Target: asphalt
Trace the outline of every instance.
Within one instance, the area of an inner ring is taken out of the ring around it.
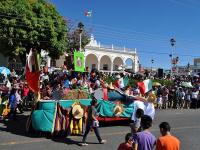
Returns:
[[[102,137],[107,140],[107,144],[99,144],[94,134],[95,133],[90,133],[87,139],[89,145],[85,147],[81,147],[80,144],[82,137],[80,136],[73,136],[58,138],[52,137],[47,133],[40,134],[33,132],[28,134],[25,130],[25,125],[29,112],[18,115],[18,119],[15,121],[0,121],[0,150],[42,150],[46,149],[51,150],[60,150],[64,149],[71,150],[77,150],[81,149],[86,150],[116,150],[119,144],[124,141],[124,137],[126,133],[130,132],[129,126],[129,122],[125,121],[121,121],[108,123],[101,123],[100,132]],[[151,129],[152,133],[157,137],[161,136],[160,135],[158,125],[163,121],[169,122],[172,127],[172,134],[179,138],[181,142],[181,150],[199,150],[200,144],[199,140],[200,134],[200,110],[157,110],[153,126]]]

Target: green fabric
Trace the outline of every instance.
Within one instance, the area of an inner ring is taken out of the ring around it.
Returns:
[[[32,114],[32,125],[35,130],[47,132],[51,132],[52,130],[53,123],[55,111],[56,103],[55,101],[50,101],[52,102],[39,102],[39,106],[38,110],[34,110],[34,112]]]
[[[85,70],[84,65],[84,54],[81,52],[79,52],[75,51],[74,54],[74,63],[75,71],[82,72],[86,71]]]
[[[125,76],[123,79],[124,85],[125,87],[128,86],[129,80],[128,76]]]
[[[54,118],[56,105],[56,101],[43,101],[41,102],[37,102],[40,104],[38,104],[39,106],[37,110],[33,110],[35,111],[32,113],[32,125],[35,130],[47,132],[51,132],[53,127]],[[115,117],[115,115],[113,113],[114,107],[115,109],[116,104],[110,101],[100,100],[98,100],[97,110],[102,117]],[[78,101],[83,105],[87,106],[90,105],[91,99],[86,99],[84,100],[60,100],[59,103],[62,107],[66,108],[70,108],[73,103],[77,101]],[[123,105],[123,111],[120,116],[120,117],[124,117],[131,118],[131,116],[134,110],[134,106],[132,102],[131,104]]]

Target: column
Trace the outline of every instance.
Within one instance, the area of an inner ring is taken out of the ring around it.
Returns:
[[[97,68],[99,72],[100,70],[100,65],[101,61],[100,63],[101,57],[98,57],[97,59],[98,63],[97,61]]]

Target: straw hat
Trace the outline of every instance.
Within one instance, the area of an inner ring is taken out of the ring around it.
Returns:
[[[112,81],[108,86],[109,89],[114,90],[115,89],[112,84]]]
[[[120,116],[123,111],[123,106],[119,104],[118,104],[114,107],[113,112],[115,116]]]
[[[148,102],[153,103],[154,103],[156,99],[156,95],[152,93],[150,93],[147,99]]]
[[[78,104],[76,106],[75,104],[72,108],[72,114],[75,119],[81,119],[83,117],[84,113],[84,111],[82,107]]]

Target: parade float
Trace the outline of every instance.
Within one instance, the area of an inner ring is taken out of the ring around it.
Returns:
[[[87,108],[90,104],[91,99],[75,99],[75,98],[70,100],[66,99],[60,100],[42,100],[37,103],[37,107],[32,113],[31,118],[32,122],[32,126],[35,130],[39,131],[55,133],[59,133],[60,132],[68,134],[82,134],[84,131],[85,123],[87,119],[86,117],[87,112]],[[96,108],[99,114],[98,121],[102,121],[127,120],[132,120],[135,116],[135,110],[138,108],[142,108],[145,113],[153,117],[155,112],[154,107],[152,103],[146,101],[144,98],[138,97],[129,96],[120,91],[114,89],[110,90],[109,88],[108,95],[108,100],[102,99],[98,99],[98,104]],[[96,95],[100,96],[100,91],[103,91],[103,89],[99,89],[95,91],[94,96]],[[78,94],[76,98],[81,96]],[[77,92],[76,93],[81,93],[81,91]]]
[[[85,127],[85,123],[87,119],[87,109],[91,102],[92,98],[98,99],[98,104],[96,108],[99,114],[99,121],[109,121],[126,119],[127,120],[134,119],[135,114],[134,113],[137,108],[142,108],[146,114],[146,111],[153,116],[155,111],[153,104],[146,101],[145,98],[137,97],[130,96],[125,94],[124,92],[117,88],[111,87],[102,87],[104,88],[98,89],[91,94],[89,94],[83,90],[79,89],[66,90],[62,99],[42,100],[38,98],[37,102],[34,109],[31,114],[27,122],[27,129],[31,125],[35,131],[49,132],[53,134],[83,134]],[[37,60],[31,61],[31,59],[38,58],[34,52],[30,51],[27,62],[26,69],[26,79],[30,86],[33,91],[35,91],[36,95],[39,90],[39,82],[34,82],[39,80],[40,71],[36,69],[34,71],[32,68],[33,65],[32,62],[37,62]],[[74,52],[74,59],[75,71],[80,72],[84,72],[84,57],[83,53],[79,52]],[[36,63],[34,68],[37,68],[38,63]],[[144,91],[145,94],[148,91]]]

